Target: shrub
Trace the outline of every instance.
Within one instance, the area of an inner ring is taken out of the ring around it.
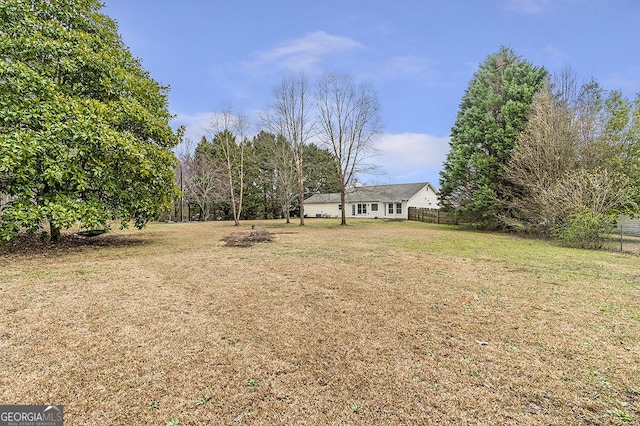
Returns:
[[[569,218],[567,223],[554,228],[553,233],[556,237],[566,244],[572,247],[591,249],[601,249],[605,242],[606,236],[612,232],[616,223],[616,219],[615,215],[602,213],[595,214],[587,209]]]

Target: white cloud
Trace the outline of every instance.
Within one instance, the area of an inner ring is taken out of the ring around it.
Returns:
[[[427,60],[426,59],[414,56],[396,56],[388,59],[385,63],[381,64],[377,71],[372,71],[377,77],[387,78],[411,76],[427,77],[430,81],[435,78],[435,73]]]
[[[542,54],[549,58],[552,64],[557,67],[564,66],[568,63],[569,58],[567,54],[559,48],[555,46],[551,45],[547,45],[542,49]]]
[[[328,34],[323,31],[315,31],[301,38],[286,41],[274,49],[256,53],[256,60],[242,64],[246,70],[255,72],[270,68],[287,69],[295,71],[312,71],[318,68],[323,62],[324,58],[362,48],[362,44],[350,38]]]
[[[399,134],[384,134],[377,139],[375,146],[380,155],[371,160],[386,172],[384,173],[395,182],[407,182],[427,180],[433,184],[437,184],[437,176],[449,150],[449,138],[419,133],[403,133]]]
[[[386,72],[390,74],[416,74],[421,73],[427,68],[427,64],[425,60],[417,57],[411,56],[402,56],[400,57],[395,57],[390,59],[386,65]]]
[[[185,139],[189,139],[196,145],[204,135],[209,135],[212,121],[216,115],[212,112],[202,112],[204,113],[187,114],[179,113],[175,114],[176,118],[171,123],[173,127],[184,126],[186,127]]]
[[[616,73],[606,76],[603,82],[604,87],[610,90],[620,90],[628,97],[633,97],[640,92],[640,70],[633,70],[627,73]]]
[[[216,131],[216,126],[213,122],[223,123],[224,119],[221,111],[202,112],[193,114],[175,113],[176,118],[171,122],[171,126],[176,129],[180,126],[184,126],[185,130],[184,143],[175,148],[175,152],[180,153],[186,149],[194,150],[204,135],[210,139]],[[233,111],[234,117],[244,119],[245,126],[243,130],[246,137],[249,138],[253,137],[260,129],[256,128],[252,123],[258,123],[260,118],[261,110],[254,110],[244,111]]]
[[[520,14],[528,15],[539,14],[543,13],[547,8],[550,4],[550,0],[506,0],[506,8],[511,11]]]

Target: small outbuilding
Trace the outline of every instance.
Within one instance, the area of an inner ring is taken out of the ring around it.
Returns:
[[[346,192],[345,213],[346,217],[398,219],[408,219],[408,207],[439,209],[437,190],[429,183],[423,182],[421,183],[395,184],[368,186],[355,185]],[[305,200],[305,216],[310,217],[341,217],[341,202],[339,193],[331,193],[329,194],[315,194]]]

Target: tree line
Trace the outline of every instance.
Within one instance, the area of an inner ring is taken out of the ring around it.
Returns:
[[[192,152],[188,145],[181,156],[178,174],[183,196],[174,209],[174,216],[183,220],[185,202],[188,209],[187,218],[192,220],[191,212],[195,206],[197,220],[232,219],[238,226],[240,219],[268,218],[284,218],[289,224],[292,211],[299,217],[300,225],[304,225],[304,199],[313,194],[333,192],[340,192],[343,208],[342,224],[346,224],[345,209],[345,193],[358,173],[367,172],[370,166],[366,161],[374,154],[373,139],[380,131],[379,107],[375,90],[369,84],[357,84],[351,75],[327,71],[312,85],[303,73],[287,75],[273,89],[269,104],[259,119],[262,130],[252,138],[246,137],[247,119],[228,108],[216,113],[211,123],[212,138],[204,136]]]
[[[100,12],[103,5],[97,0],[36,1],[6,0],[0,2],[0,137],[0,241],[9,241],[24,230],[34,233],[49,227],[44,236],[58,241],[61,230],[73,227],[108,230],[110,222],[118,220],[123,228],[132,223],[140,229],[162,212],[175,209],[175,199],[186,200],[186,206],[198,209],[199,218],[232,218],[237,225],[241,218],[287,217],[295,209],[304,225],[304,197],[317,192],[338,191],[343,194],[357,174],[365,170],[374,137],[380,130],[379,109],[376,92],[370,85],[357,83],[351,75],[327,71],[312,86],[304,75],[288,75],[275,89],[260,124],[263,131],[249,138],[247,120],[227,109],[220,112],[212,123],[213,138],[203,138],[193,152],[178,161],[173,151],[183,139],[185,128],[174,130],[169,125],[173,118],[168,109],[168,88],[152,79],[122,41],[114,21]]]
[[[240,144],[231,132],[224,131],[209,138],[203,136],[193,151],[188,140],[183,151],[178,156],[180,162],[176,171],[176,182],[181,190],[181,197],[174,201],[172,220],[228,220],[269,219],[283,218],[290,224],[291,213],[298,215],[297,182],[291,145],[281,136],[262,131]],[[329,151],[309,142],[304,147],[303,156],[305,165],[303,194],[338,192],[338,179],[333,157]],[[227,163],[226,152],[231,154]]]
[[[606,91],[594,79],[581,83],[569,68],[555,75],[522,59],[512,49],[504,47],[486,59],[472,79],[463,97],[457,118],[451,132],[450,150],[440,174],[440,198],[443,206],[456,212],[459,221],[483,228],[525,233],[545,237],[557,238],[571,245],[595,248],[601,247],[607,234],[613,229],[620,214],[638,215],[640,199],[640,96],[634,101],[625,98],[620,91]]]
[[[187,217],[216,218],[232,219],[286,217],[295,212],[304,226],[304,199],[313,193],[338,191],[342,201],[342,224],[346,224],[345,193],[358,174],[368,170],[375,136],[381,132],[378,98],[372,85],[358,83],[351,75],[327,71],[312,83],[302,74],[289,74],[276,85],[257,126],[261,130],[251,137],[246,119],[226,108],[212,122],[212,137],[203,137],[193,151],[178,160],[173,152],[183,138],[184,129],[172,130],[167,87],[152,79],[122,41],[115,22],[100,12],[102,5],[98,0],[38,1],[6,0],[0,3],[0,164],[0,241],[8,241],[22,231],[38,232],[48,223],[48,236],[55,241],[63,229],[78,225],[84,229],[107,228],[113,220],[141,228],[162,211],[187,212]],[[512,49],[504,47],[484,60],[468,85],[451,131],[450,150],[440,174],[440,199],[443,207],[453,210],[460,221],[479,227],[557,238],[582,247],[599,247],[620,214],[638,215],[640,200],[640,96],[630,101],[619,91],[604,90],[594,79],[582,83],[570,70],[554,75],[518,56]]]

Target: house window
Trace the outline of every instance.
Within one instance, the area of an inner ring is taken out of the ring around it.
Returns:
[[[402,203],[396,203],[396,214],[402,214]]]
[[[394,211],[393,207],[394,207],[393,203],[389,203],[388,206],[388,212],[391,216],[392,215]]]
[[[378,204],[376,203],[372,203],[371,206],[371,211],[373,212],[377,212],[378,210]]]
[[[352,216],[355,216],[356,214],[356,205],[354,205],[356,204],[352,205]]]
[[[367,205],[365,204],[358,204],[357,207],[358,214],[367,214]]]
[[[342,210],[342,204],[338,204],[338,210]]]

